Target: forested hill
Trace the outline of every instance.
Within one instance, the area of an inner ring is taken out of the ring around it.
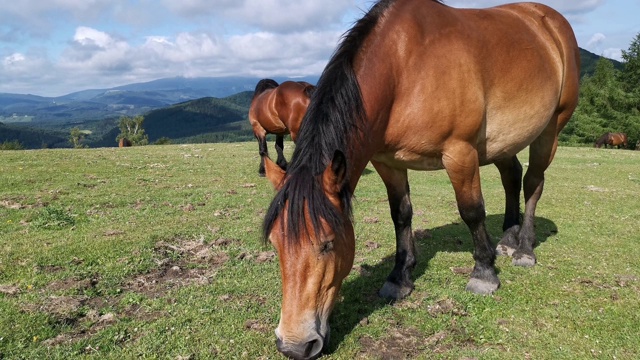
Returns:
[[[165,137],[176,139],[190,137],[207,133],[234,130],[239,130],[242,125],[237,122],[242,122],[246,119],[253,92],[247,91],[222,99],[210,97],[203,98],[174,105],[170,107],[151,111],[145,115],[144,128],[149,137],[149,141],[153,142],[160,138]]]
[[[149,138],[149,142],[153,143],[164,137],[175,143],[196,142],[206,142],[205,138],[199,140],[194,137],[210,136],[215,133],[215,140],[225,140],[221,134],[244,132],[251,136],[246,119],[253,92],[246,91],[224,98],[206,97],[199,99],[176,104],[165,108],[150,111],[144,115],[144,129]],[[90,147],[108,147],[117,146],[115,139],[120,131],[117,126],[117,122],[112,122],[112,129],[98,137],[87,139],[86,144]]]
[[[581,62],[580,75],[581,79],[584,75],[593,75],[595,71],[597,63],[602,57],[586,50],[580,48],[580,56]],[[618,60],[609,59],[617,70],[622,70],[624,66],[622,62],[616,61]]]

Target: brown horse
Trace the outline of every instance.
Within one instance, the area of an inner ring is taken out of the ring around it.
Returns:
[[[511,4],[488,9],[454,9],[434,0],[380,0],[347,32],[324,70],[303,121],[291,161],[286,173],[265,156],[268,177],[278,190],[265,216],[264,235],[278,251],[282,281],[282,304],[280,321],[276,331],[278,349],[285,355],[298,359],[317,359],[328,340],[329,328],[328,320],[343,280],[353,267],[355,246],[351,198],[367,163],[371,161],[385,184],[396,235],[395,266],[379,292],[384,298],[399,299],[409,295],[414,287],[411,273],[417,264],[407,170],[446,170],[454,189],[460,215],[470,230],[474,245],[475,265],[466,288],[473,293],[486,294],[494,292],[500,284],[494,265],[497,252],[512,256],[514,265],[532,266],[536,263],[534,223],[535,210],[543,189],[545,171],[555,155],[559,133],[569,120],[577,104],[579,84],[579,51],[572,29],[561,15],[545,5],[531,3]],[[485,208],[481,188],[479,166],[493,163],[499,169],[506,195],[504,234],[497,251],[485,227]],[[522,168],[516,154],[529,145],[529,164],[524,180],[525,211],[521,224],[519,199],[522,186]]]
[[[131,141],[128,139],[123,137],[123,138],[120,139],[119,142],[118,146],[121,148],[124,147],[131,147],[132,145]]]
[[[614,147],[615,146],[619,148],[623,145],[626,149],[628,145],[628,138],[626,134],[621,132],[619,133],[614,133],[608,132],[604,134],[595,142],[594,147],[600,148],[604,145],[606,149],[608,145]]]
[[[266,139],[266,134],[276,134],[277,164],[285,170],[287,162],[283,154],[283,137],[289,133],[295,143],[302,119],[307,109],[314,86],[306,82],[286,81],[279,85],[273,79],[262,79],[256,86],[249,112],[249,119],[255,136],[258,141],[261,160],[259,171],[259,176],[265,176],[264,162],[263,157],[268,155]]]

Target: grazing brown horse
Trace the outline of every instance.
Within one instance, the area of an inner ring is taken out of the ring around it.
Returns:
[[[264,176],[265,172],[263,156],[268,156],[266,134],[276,134],[277,164],[285,170],[287,162],[283,154],[283,137],[289,133],[295,143],[302,119],[307,109],[314,86],[306,82],[286,81],[279,85],[273,79],[262,79],[256,86],[249,112],[249,119],[255,136],[258,141],[261,160],[259,171],[259,176]]]
[[[396,238],[395,266],[378,294],[395,300],[409,295],[414,287],[411,274],[417,262],[407,170],[446,170],[454,190],[460,215],[472,234],[475,265],[466,288],[473,293],[490,294],[501,285],[494,266],[497,252],[512,256],[514,265],[533,266],[535,262],[534,214],[543,189],[544,175],[556,152],[559,131],[567,124],[577,104],[579,84],[579,50],[571,27],[561,15],[545,5],[530,3],[513,4],[486,9],[454,9],[434,0],[380,0],[344,36],[322,74],[303,122],[287,171],[281,169],[266,157],[267,176],[278,190],[264,219],[264,235],[278,251],[282,282],[281,318],[276,331],[278,350],[295,359],[317,359],[329,337],[328,320],[344,278],[351,272],[355,248],[351,198],[367,163],[371,161],[386,186]],[[485,208],[481,188],[479,166],[493,163],[498,167],[506,194],[504,234],[497,251],[485,226]],[[525,211],[521,224],[519,199],[522,186],[522,166],[515,155],[529,145],[529,164],[524,180]]]
[[[626,134],[621,132],[619,133],[615,133],[607,132],[600,137],[594,144],[595,147],[600,148],[604,145],[606,149],[608,144],[613,147],[615,146],[619,148],[623,145],[626,149],[628,145],[628,138]]]
[[[123,137],[123,138],[120,139],[119,142],[118,146],[121,148],[124,147],[131,147],[132,145],[131,141],[128,139]]]

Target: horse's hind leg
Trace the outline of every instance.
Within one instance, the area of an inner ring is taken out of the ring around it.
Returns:
[[[284,136],[282,135],[277,135],[276,138],[276,142],[275,146],[277,154],[277,158],[276,163],[278,166],[284,170],[286,170],[287,166],[287,162],[284,156],[283,151],[283,146],[284,148],[283,142]]]
[[[268,151],[266,139],[266,135],[258,136],[257,134],[256,137],[259,146],[260,162],[259,169],[258,173],[260,177],[264,177],[266,176],[264,159],[265,156],[268,156]]]
[[[486,216],[480,181],[479,163],[477,150],[467,143],[452,144],[451,149],[446,149],[443,156],[443,163],[454,189],[460,215],[469,228],[471,233],[474,245],[473,257],[476,262],[466,289],[469,291],[480,294],[491,294],[499,287],[500,283],[494,267],[496,252],[485,226],[485,220]]]
[[[520,194],[522,187],[522,166],[515,155],[511,158],[498,161],[495,164],[500,173],[502,182],[505,192],[506,203],[505,206],[505,215],[503,225],[503,229],[504,235],[497,247],[497,251],[499,255],[506,255],[511,256],[515,250],[519,247],[518,233],[520,229]]]
[[[555,126],[550,126],[530,145],[529,162],[529,166],[524,178],[525,211],[522,225],[519,234],[519,245],[513,254],[513,264],[527,267],[536,265],[536,259],[533,249],[536,243],[536,238],[534,228],[534,222],[536,207],[539,200],[542,194],[545,180],[545,172],[555,155],[557,147],[557,131]]]
[[[411,293],[414,287],[411,277],[412,270],[414,269],[416,263],[415,254],[415,243],[411,226],[413,213],[407,176],[407,170],[394,169],[375,161],[371,161],[385,184],[387,191],[392,220],[394,223],[396,238],[396,248],[395,265],[393,269],[379,293],[380,297],[395,299],[402,299]]]

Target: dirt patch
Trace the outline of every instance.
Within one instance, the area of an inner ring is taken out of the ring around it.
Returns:
[[[94,275],[89,278],[72,278],[53,281],[41,290],[44,293],[65,294],[61,296],[47,296],[41,302],[22,306],[22,311],[47,313],[55,322],[71,326],[70,330],[53,338],[43,341],[43,345],[50,346],[74,343],[86,339],[111,326],[123,318],[131,318],[146,321],[153,321],[163,316],[161,312],[152,312],[138,305],[121,306],[122,299],[128,294],[136,293],[152,299],[164,297],[171,290],[186,286],[208,284],[215,275],[218,268],[229,260],[229,255],[220,249],[237,240],[226,239],[208,244],[201,239],[176,239],[156,243],[154,250],[157,267],[144,274],[137,275],[123,282],[120,294],[116,296],[101,296],[89,297],[84,295],[86,291],[96,287],[100,280],[100,275]],[[48,273],[55,273],[65,269],[59,266],[40,266],[37,270]],[[260,332],[267,326],[257,322],[246,328]],[[0,292],[7,294],[14,291],[10,286],[2,286]],[[107,309],[119,309],[115,312],[101,313]],[[117,341],[122,342],[131,340],[126,337]]]
[[[3,294],[7,295],[12,296],[16,295],[20,293],[20,289],[16,286],[10,285],[0,285],[0,293]]]
[[[463,309],[461,305],[452,300],[447,298],[448,299],[439,300],[434,304],[427,307],[429,314],[433,317],[437,317],[444,314],[451,314],[457,316],[466,316],[467,312]]]
[[[358,359],[379,359],[383,360],[400,359],[412,359],[423,353],[426,349],[435,345],[446,337],[446,333],[439,333],[433,336],[427,336],[423,334],[415,328],[393,328],[388,333],[388,335],[381,339],[374,339],[369,336],[360,337],[360,344],[362,349],[356,357]]]
[[[155,251],[159,258],[156,262],[160,265],[148,273],[140,275],[125,283],[124,290],[143,294],[150,298],[156,298],[164,296],[170,290],[190,285],[204,285],[209,284],[217,269],[229,260],[228,253],[218,250],[216,243],[207,244],[201,239],[179,241],[175,244],[162,241],[155,244]]]
[[[271,325],[268,323],[264,321],[250,319],[245,322],[245,329],[253,331],[256,331],[264,334],[272,332],[271,331]]]
[[[0,207],[1,207],[12,210],[19,210],[28,209],[39,208],[43,207],[47,205],[47,203],[42,202],[42,200],[38,198],[36,204],[24,204],[15,200],[9,199],[4,199],[0,200]]]
[[[53,317],[57,322],[65,324],[74,324],[83,317],[80,311],[82,307],[86,302],[88,298],[85,296],[49,296],[40,303],[38,304],[24,304],[22,307],[22,311],[29,313],[42,312],[46,313]]]
[[[255,261],[258,263],[263,263],[270,262],[274,260],[276,256],[275,252],[271,251],[265,251],[267,252],[262,252],[259,254],[258,255]]]
[[[370,250],[372,250],[380,248],[380,244],[376,242],[370,241],[366,241],[365,244],[366,248]]]
[[[366,216],[363,218],[363,222],[366,224],[375,224],[379,223],[379,218],[377,217],[370,217]]]
[[[68,278],[70,279],[57,280],[51,283],[45,287],[45,291],[56,292],[63,292],[74,291],[81,295],[85,291],[94,287],[98,283],[98,279],[86,279]]]
[[[120,230],[107,230],[106,232],[105,230],[104,236],[109,237],[121,235],[125,234],[125,232]]]
[[[469,276],[472,272],[473,271],[473,267],[451,267],[450,269],[454,274],[459,275]]]

